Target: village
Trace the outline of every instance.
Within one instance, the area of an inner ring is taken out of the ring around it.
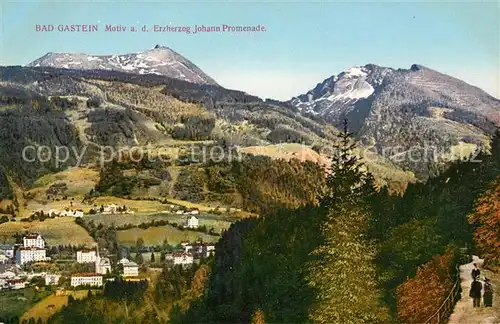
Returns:
[[[47,215],[49,217],[83,217],[85,214],[82,209],[76,209],[72,208],[72,202],[70,202],[70,206],[65,208],[61,210],[51,209],[47,211],[40,210],[35,213],[41,214],[40,213]],[[129,209],[125,206],[119,206],[115,204],[111,204],[106,206],[101,206],[100,208],[92,209],[90,213],[98,212],[102,214],[134,214],[135,212]],[[199,210],[195,209],[189,210],[177,209],[175,212],[176,215],[199,215]],[[171,209],[175,208],[174,204],[169,206]]]
[[[38,283],[42,280],[46,286],[54,286],[58,289],[83,289],[103,287],[107,281],[112,281],[119,277],[127,281],[149,280],[145,274],[148,269],[148,265],[135,263],[131,258],[122,257],[118,259],[118,255],[107,255],[106,249],[101,249],[98,245],[93,247],[78,247],[76,251],[70,250],[72,258],[63,260],[65,270],[47,271],[38,271],[34,269],[55,269],[61,260],[54,259],[54,251],[59,248],[48,246],[43,236],[39,233],[24,233],[17,243],[10,245],[0,245],[0,290],[17,290],[26,288]],[[193,242],[183,241],[164,255],[160,262],[165,266],[172,267],[188,267],[212,256],[215,252],[215,244],[199,241]],[[199,219],[195,216],[200,212],[195,210],[181,213],[187,216],[184,222],[184,226],[189,229],[196,230],[199,226]],[[52,210],[44,213],[50,217],[59,217],[63,216],[82,217],[84,212],[77,210],[67,209],[62,211]],[[100,209],[101,214],[132,213],[134,212],[113,204]],[[84,269],[87,271],[74,271],[68,275],[67,269]]]
[[[0,319],[15,317],[28,320],[32,317],[46,319],[60,310],[72,299],[86,299],[88,294],[101,295],[110,289],[119,291],[119,287],[143,286],[150,283],[152,288],[163,274],[189,273],[210,262],[215,252],[215,244],[240,210],[188,203],[174,199],[123,199],[106,197],[84,202],[78,198],[71,197],[66,199],[60,197],[46,204],[32,204],[19,215],[2,224],[0,239],[0,303],[5,309],[0,315]]]

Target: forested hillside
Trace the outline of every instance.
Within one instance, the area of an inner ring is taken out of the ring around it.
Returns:
[[[200,85],[158,75],[141,75],[105,70],[79,70],[48,68],[0,67],[0,165],[11,180],[24,189],[30,189],[36,180],[42,176],[64,170],[70,166],[94,166],[99,163],[103,147],[105,152],[131,149],[171,153],[179,148],[188,152],[191,147],[211,149],[213,145],[221,146],[225,145],[242,148],[250,146],[265,148],[273,145],[285,143],[298,143],[317,152],[326,152],[335,140],[335,129],[332,125],[302,116],[285,104],[273,101],[265,101],[240,91],[230,90],[214,85]],[[411,170],[403,171],[386,158],[369,151],[370,157],[367,165],[381,183],[390,183],[394,189],[401,190],[408,183],[416,180]],[[243,161],[241,169],[250,168],[268,169],[286,172],[297,167],[256,159]],[[245,197],[237,198],[238,206],[258,210],[261,204],[267,205],[270,200],[249,202]],[[0,199],[9,198],[12,194],[6,181],[0,177]],[[54,150],[61,147],[69,149],[69,158],[61,162],[56,160]],[[200,199],[196,192],[187,194],[184,189],[173,191],[169,188],[168,193],[176,197],[190,196],[195,200]],[[30,146],[39,149],[52,150],[46,161],[35,157],[35,152]],[[183,179],[197,177],[195,165],[180,171]],[[239,172],[232,166],[222,163],[212,169],[234,169],[230,172]],[[273,173],[264,186],[273,188]],[[26,161],[22,155],[26,147],[28,158],[31,162]],[[265,188],[265,195],[270,195],[271,188]],[[272,199],[278,201],[283,198],[278,195]],[[188,161],[177,169],[192,163]],[[254,194],[242,192],[242,196]],[[272,189],[276,194],[281,190]],[[307,169],[316,168],[308,165]]]
[[[92,318],[98,323],[115,317],[120,322],[141,321],[149,323],[333,323],[418,323],[424,321],[437,310],[453,284],[460,246],[477,244],[478,251],[490,257],[492,265],[498,264],[496,244],[499,220],[495,218],[498,182],[494,182],[500,171],[500,138],[497,133],[491,144],[492,155],[479,155],[477,163],[466,162],[453,165],[447,172],[422,184],[411,184],[403,196],[390,195],[386,187],[376,191],[372,176],[361,168],[361,161],[351,154],[353,148],[346,130],[341,136],[338,158],[333,160],[332,168],[319,192],[318,203],[305,204],[300,207],[284,207],[263,213],[261,217],[245,219],[232,224],[217,243],[215,257],[209,263],[186,270],[165,268],[155,284],[138,290],[136,299],[117,295],[107,288],[102,295],[71,303],[51,319],[51,323],[85,323],[85,319]]]
[[[427,183],[410,185],[403,197],[389,195],[386,188],[359,199],[350,193],[329,207],[306,206],[295,210],[281,210],[257,220],[244,220],[234,224],[218,243],[215,262],[205,295],[193,304],[187,312],[174,318],[174,323],[208,322],[241,323],[248,322],[254,317],[265,318],[265,322],[340,322],[344,323],[403,322],[419,322],[431,316],[437,309],[451,287],[455,275],[458,247],[471,246],[475,225],[469,224],[467,215],[473,210],[477,197],[488,189],[500,170],[500,143],[498,135],[492,142],[493,155],[480,155],[480,163],[458,163],[436,178],[430,179]],[[498,219],[483,220],[484,225],[476,230],[476,236],[493,238],[499,232],[485,234],[491,223],[498,227]],[[494,253],[490,243],[476,240],[481,248]],[[326,183],[345,183],[343,179],[330,176]],[[344,194],[337,189],[331,197],[339,197]],[[366,185],[370,180],[360,180]]]
[[[263,156],[243,155],[239,158],[230,159],[230,154],[226,154],[224,159],[208,160],[204,163],[198,163],[191,161],[192,157],[188,156],[166,162],[141,160],[140,164],[130,161],[113,161],[100,171],[100,179],[92,193],[93,197],[109,194],[120,197],[138,196],[145,191],[150,192],[157,188],[163,196],[171,196],[177,199],[198,203],[219,203],[257,213],[269,211],[282,207],[295,208],[309,202],[315,202],[323,185],[325,170],[319,165],[309,161],[302,162],[296,159],[288,161]]]

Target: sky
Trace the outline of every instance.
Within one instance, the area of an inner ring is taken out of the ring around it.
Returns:
[[[444,2],[434,1],[406,2],[372,2],[258,1],[188,1],[166,2],[152,1],[140,2],[102,1],[87,2],[63,1],[34,1],[26,2],[1,0],[0,65],[25,65],[49,52],[66,52],[96,54],[121,54],[144,51],[158,44],[169,47],[186,57],[226,88],[241,90],[265,98],[285,100],[306,92],[324,79],[352,67],[370,63],[395,68],[407,68],[416,63],[456,77],[480,88],[500,99],[500,2]],[[173,26],[216,25],[226,24],[235,26],[264,25],[267,31],[256,33],[154,33],[151,27],[156,24]],[[72,32],[36,32],[35,25],[99,24],[99,31],[94,33]],[[146,24],[150,32],[104,32],[105,24],[133,26],[139,28]]]

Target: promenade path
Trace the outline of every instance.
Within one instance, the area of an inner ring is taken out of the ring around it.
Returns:
[[[457,302],[453,312],[449,319],[449,324],[500,324],[500,274],[496,274],[482,268],[484,261],[476,256],[473,256],[473,262],[466,264],[460,266],[460,272],[462,292],[462,298]],[[472,298],[469,297],[469,292],[472,281],[471,274],[473,267],[473,263],[477,264],[481,271],[480,279],[482,283],[485,276],[492,280],[494,294],[493,299],[493,307],[483,308],[483,299],[481,299],[481,308],[473,308]]]

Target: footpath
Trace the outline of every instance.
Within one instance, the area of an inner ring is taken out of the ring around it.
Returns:
[[[449,324],[500,324],[500,274],[496,274],[482,268],[484,261],[476,256],[473,256],[473,262],[459,266],[460,272],[462,293],[461,298],[456,304],[452,314],[449,319]],[[471,274],[474,262],[481,269],[480,281],[483,282],[485,276],[491,280],[493,285],[493,307],[484,308],[482,297],[481,299],[481,308],[473,308],[472,298],[469,297],[469,292],[472,281]]]

